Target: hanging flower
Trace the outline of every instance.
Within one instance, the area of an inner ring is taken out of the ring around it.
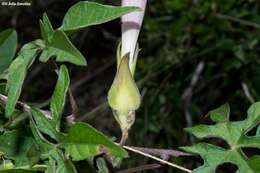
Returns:
[[[117,72],[112,85],[108,93],[108,102],[113,111],[114,116],[120,126],[122,133],[122,137],[121,142],[122,144],[126,140],[128,135],[128,131],[131,127],[135,120],[135,111],[139,108],[141,100],[140,93],[134,80],[134,74],[138,53],[138,46],[137,41],[138,37],[141,27],[144,14],[144,10],[146,5],[146,0],[122,0],[122,6],[133,6],[140,7],[142,11],[134,12],[127,14],[122,17],[122,39],[121,44],[118,48],[117,55]]]

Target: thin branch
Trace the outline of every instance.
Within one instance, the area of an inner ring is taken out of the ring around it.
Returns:
[[[231,16],[219,13],[216,13],[215,15],[217,18],[229,20],[234,22],[239,23],[243,25],[250,26],[256,28],[260,29],[258,28],[260,28],[260,24],[245,20],[241,19]]]
[[[74,97],[70,88],[69,89],[69,98],[72,112],[71,115],[67,116],[66,118],[67,122],[74,123],[75,123],[76,119],[77,119],[78,107],[78,106]]]
[[[152,155],[138,150],[128,146],[123,146],[124,149],[125,147],[125,149],[133,152],[144,156],[160,162],[163,164],[166,164],[167,165],[178,169],[189,173],[192,173],[192,171],[188,169],[183,167],[170,162],[164,160]]]
[[[161,165],[159,164],[145,164],[147,165],[142,165],[134,168],[130,168],[126,170],[119,171],[116,173],[130,173],[139,172],[147,170],[156,169],[161,167]]]
[[[132,148],[143,152],[146,153],[156,156],[157,156],[163,159],[163,160],[167,160],[171,157],[189,156],[191,156],[191,154],[179,151],[178,150],[166,149],[149,148],[140,147],[128,146]]]
[[[185,116],[185,117],[187,124],[188,127],[191,127],[193,124],[190,111],[190,105],[193,94],[193,91],[196,85],[197,84],[201,74],[204,68],[205,64],[202,60],[197,66],[190,82],[190,84],[184,91],[181,98],[182,102],[183,109]],[[190,139],[193,143],[193,138],[191,138]]]
[[[69,96],[72,112],[72,114],[76,115],[78,111],[78,106],[76,102],[75,98],[70,88],[69,91]]]
[[[22,102],[18,101],[16,105],[16,108],[24,112],[29,112],[30,114],[31,110],[31,107],[28,105]],[[7,99],[9,99],[5,96],[1,94],[0,95],[0,103],[5,106],[7,102]],[[43,110],[39,110],[47,117],[45,118],[51,119],[52,117],[51,118],[51,113],[49,111]]]
[[[242,87],[242,88],[246,97],[249,101],[250,103],[254,103],[255,101],[250,92],[248,86],[245,82],[244,82],[241,83]]]

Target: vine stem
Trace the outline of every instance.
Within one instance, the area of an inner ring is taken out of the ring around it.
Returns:
[[[170,166],[181,170],[189,173],[192,173],[192,171],[188,169],[183,167],[167,161],[159,158],[147,153],[145,153],[136,149],[132,148],[128,146],[123,146],[124,149],[125,147],[125,149],[133,152],[144,156],[160,162]]]
[[[183,167],[167,161],[159,158],[150,154],[146,153],[141,151],[128,146],[121,146],[127,150],[131,151],[135,153],[139,154],[152,159],[158,161],[162,163],[170,166],[181,170],[190,173],[192,173],[192,171],[188,169]],[[25,112],[31,112],[31,107],[26,104],[22,102],[18,102],[17,105],[21,106]],[[0,103],[1,103],[5,105],[7,101],[7,97],[1,94],[0,95]],[[47,118],[51,118],[50,115],[51,114],[47,111],[43,111],[42,109],[42,111]],[[115,143],[118,145],[120,145],[121,144]]]

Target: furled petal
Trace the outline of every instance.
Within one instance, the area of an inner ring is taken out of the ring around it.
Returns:
[[[145,9],[147,0],[122,0],[122,6],[133,6],[140,7],[141,11],[135,12],[130,13],[123,16],[122,19],[122,42],[121,57],[130,52],[130,57],[129,64],[132,64],[135,50],[136,47],[139,34],[142,24]]]

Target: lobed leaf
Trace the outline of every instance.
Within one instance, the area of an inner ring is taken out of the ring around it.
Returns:
[[[182,147],[185,151],[201,155],[205,163],[200,167],[194,170],[193,169],[193,173],[210,173],[215,172],[218,166],[224,163],[232,163],[237,165],[238,169],[237,173],[256,173],[260,172],[259,166],[254,166],[260,163],[259,155],[248,159],[245,155],[241,149],[244,147],[253,148],[260,148],[260,137],[256,132],[256,136],[248,136],[247,134],[250,130],[259,125],[260,121],[260,102],[257,102],[250,106],[247,112],[247,117],[245,120],[233,122],[228,121],[229,111],[229,106],[224,105],[210,112],[212,120],[218,122],[214,125],[200,125],[193,127],[185,129],[194,135],[198,138],[209,138],[214,137],[221,138],[226,141],[229,145],[229,149],[225,149],[217,146],[205,143],[201,143],[188,147]]]
[[[218,108],[211,111],[209,113],[211,119],[216,122],[225,122],[229,120],[230,110],[230,108],[229,103],[228,105],[227,103],[223,105]]]
[[[243,153],[239,150],[227,150],[217,146],[205,143],[199,143],[189,147],[180,147],[183,149],[188,152],[189,152],[201,155],[204,161],[204,164],[196,169],[193,170],[193,173],[211,173],[215,172],[218,166],[224,163],[231,163],[237,165],[238,169],[236,173],[259,173],[260,169],[256,166],[252,164],[258,163],[259,165],[259,157],[250,159],[245,158]]]

